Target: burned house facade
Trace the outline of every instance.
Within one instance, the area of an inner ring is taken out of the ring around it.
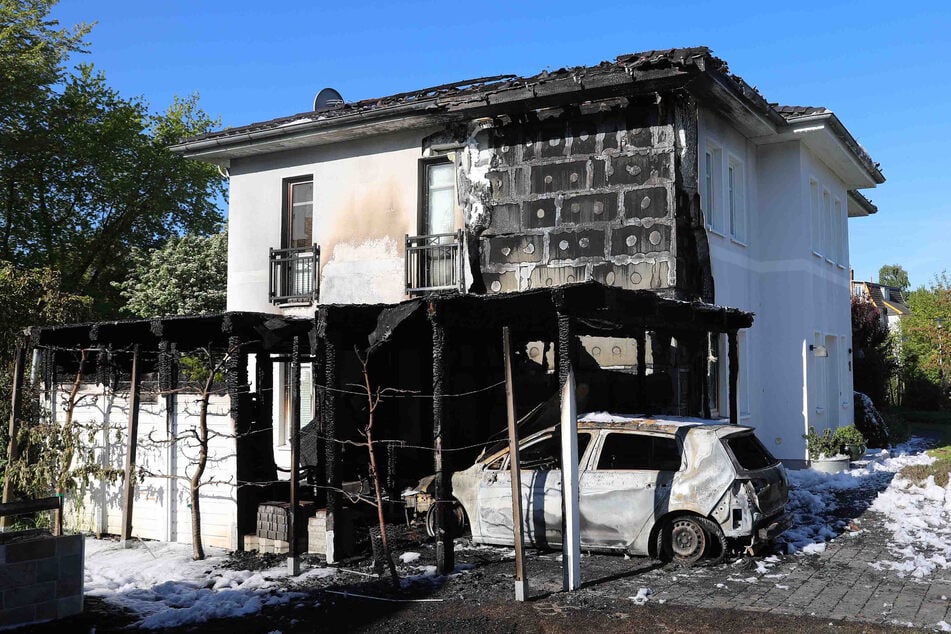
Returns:
[[[33,344],[55,351],[48,366],[75,369],[75,351],[85,346],[125,354],[137,336],[155,353],[202,343],[231,356],[219,409],[231,418],[216,496],[222,516],[219,544],[236,548],[255,530],[255,511],[299,461],[306,465],[315,504],[325,509],[326,548],[335,548],[346,483],[367,475],[353,448],[366,417],[366,398],[353,388],[366,380],[394,391],[376,414],[385,451],[385,486],[395,498],[407,479],[436,472],[436,500],[451,500],[451,470],[468,466],[481,445],[505,428],[501,328],[512,327],[516,344],[516,415],[540,424],[558,421],[559,388],[575,375],[579,412],[601,410],[723,418],[753,425],[764,444],[781,459],[804,460],[803,431],[851,423],[849,292],[846,218],[876,211],[856,190],[884,181],[875,164],[830,111],[772,106],[703,47],[625,55],[611,62],[520,77],[488,77],[353,103],[319,97],[314,111],[189,139],[173,148],[187,157],[216,164],[230,175],[228,313],[196,329],[156,321],[128,323],[104,330],[82,325],[36,331]],[[173,534],[170,479],[147,479],[136,489],[161,515],[159,539]],[[173,401],[156,399],[153,427],[186,424],[189,414]],[[451,535],[440,534],[440,569],[451,570]],[[100,502],[115,505],[119,493],[105,487]],[[300,456],[293,440],[302,425]],[[170,448],[154,459],[172,461]]]
[[[806,456],[802,435],[810,425],[822,429],[852,422],[847,219],[877,211],[857,190],[884,182],[878,167],[829,109],[772,105],[704,48],[633,53],[596,66],[562,69],[529,77],[490,77],[353,103],[337,102],[315,111],[215,133],[176,146],[186,156],[220,165],[230,172],[228,308],[308,317],[318,305],[390,303],[439,291],[494,295],[589,281],[623,289],[649,290],[669,299],[697,300],[755,312],[757,325],[740,336],[739,408],[773,453],[792,462]],[[714,336],[707,344],[705,373],[713,416],[727,416],[727,338]],[[585,351],[602,367],[634,368],[636,342],[584,340]],[[684,414],[689,393],[698,389],[683,372],[676,372],[673,411]]]

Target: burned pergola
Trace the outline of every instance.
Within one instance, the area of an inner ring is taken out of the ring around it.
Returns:
[[[139,365],[137,375],[156,371],[161,385],[175,385],[173,356],[178,352],[205,346],[231,352],[225,378],[237,440],[237,521],[239,549],[243,534],[253,531],[260,488],[248,485],[277,480],[272,444],[273,362],[290,362],[293,369],[292,396],[299,400],[299,367],[303,359],[313,363],[317,406],[307,453],[317,504],[326,508],[328,560],[335,558],[334,519],[342,509],[346,464],[341,451],[355,437],[363,411],[351,385],[363,382],[357,355],[368,359],[369,373],[375,385],[395,387],[402,398],[389,399],[381,415],[386,421],[380,437],[400,441],[432,460],[409,460],[416,472],[399,474],[405,478],[435,471],[436,509],[448,509],[452,499],[451,472],[473,453],[462,450],[505,428],[504,399],[501,391],[491,394],[503,378],[501,329],[508,326],[516,342],[542,341],[554,348],[555,366],[540,373],[538,393],[547,398],[557,395],[580,358],[579,335],[634,339],[637,343],[637,363],[633,371],[635,413],[672,413],[674,404],[659,380],[675,365],[687,374],[686,414],[710,417],[710,399],[706,382],[709,333],[726,334],[729,342],[729,409],[731,422],[737,422],[737,331],[752,326],[753,315],[736,309],[663,298],[650,291],[633,291],[590,282],[489,296],[455,293],[429,296],[391,305],[322,305],[313,319],[289,319],[255,312],[94,323],[33,329],[30,342],[43,360],[45,381],[55,384],[57,370],[75,369],[74,351],[95,349],[95,362],[88,367],[100,377],[113,373],[130,374],[133,357]],[[454,568],[452,533],[446,513],[436,512],[437,568],[444,573]],[[249,389],[248,357],[255,356],[254,390]],[[644,352],[649,337],[654,360],[649,376]],[[520,404],[525,412],[535,401]]]

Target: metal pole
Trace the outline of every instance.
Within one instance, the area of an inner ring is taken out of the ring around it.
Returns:
[[[299,434],[301,420],[300,415],[300,363],[299,336],[295,336],[292,345],[291,407],[292,411],[290,436],[291,441],[290,493],[289,498],[290,506],[288,518],[288,575],[297,576],[300,571],[299,553],[297,548],[298,488],[299,454],[300,443]]]
[[[122,544],[126,545],[131,536],[133,519],[133,507],[135,488],[134,482],[135,478],[134,470],[136,458],[139,406],[139,346],[135,345],[133,352],[129,399],[129,410],[127,430],[127,445],[124,477],[122,529],[120,537]]]
[[[575,358],[574,337],[570,315],[561,308],[557,314],[558,336],[559,377],[561,385],[561,422],[562,518],[563,582],[563,590],[568,591],[579,589],[581,584],[580,567],[580,523],[577,444],[577,414],[575,380],[572,366]]]
[[[525,601],[528,594],[528,584],[525,571],[521,498],[520,469],[519,452],[514,402],[514,390],[511,366],[511,355],[510,330],[506,325],[503,329],[503,346],[505,375],[508,434],[510,462],[513,529],[516,561],[515,584],[515,595],[516,601]]]

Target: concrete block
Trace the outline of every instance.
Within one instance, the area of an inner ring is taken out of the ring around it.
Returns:
[[[58,613],[58,617],[62,618],[83,612],[83,597],[82,593],[77,595],[57,599]]]
[[[84,536],[80,534],[56,537],[56,553],[58,556],[63,555],[83,554],[84,550]]]
[[[614,185],[641,185],[647,182],[651,175],[651,156],[642,154],[623,155],[612,158],[610,162],[611,169],[608,175],[608,183]]]
[[[553,231],[550,235],[551,260],[569,260],[579,258],[603,258],[605,254],[605,231],[601,229],[581,229],[573,231]]]
[[[571,127],[571,140],[570,153],[573,155],[593,155],[597,150],[597,127],[591,122],[574,122]]]
[[[50,600],[35,604],[34,609],[34,619],[37,621],[49,621],[58,618],[58,602],[55,598]]]
[[[25,585],[30,585],[36,582],[37,574],[37,564],[34,560],[15,564],[0,566],[0,591]]]
[[[560,163],[533,166],[531,172],[531,194],[542,194],[585,189],[589,186],[587,177],[588,167],[588,161],[572,161]]]
[[[40,582],[47,581],[54,581],[59,578],[60,572],[60,559],[56,557],[52,557],[46,559],[36,560],[36,581]]]
[[[56,553],[56,540],[52,538],[44,538],[16,543],[7,545],[6,559],[7,563],[14,563],[23,561],[53,557]]]
[[[508,264],[528,262],[541,262],[544,254],[544,237],[540,235],[518,235],[514,236],[501,236],[488,238],[489,254],[490,263],[501,264]]]
[[[0,627],[3,627],[28,623],[35,621],[35,605],[27,605],[20,607],[0,610]]]
[[[664,218],[669,216],[670,210],[668,202],[667,190],[664,186],[645,189],[632,190],[624,193],[624,214],[627,219]]]
[[[650,149],[653,145],[652,135],[650,128],[636,128],[625,131],[622,136],[622,143],[621,147],[622,151],[628,151],[634,149]]]
[[[554,227],[556,223],[556,199],[552,198],[546,198],[530,201],[522,202],[522,212],[526,229],[537,229]]]
[[[607,185],[607,158],[596,158],[591,161],[592,175],[591,187],[596,189],[604,187]]]
[[[50,581],[41,583],[4,590],[3,603],[4,608],[11,608],[20,607],[26,605],[39,603],[46,599],[55,596],[55,582]]]
[[[672,229],[669,225],[654,224],[649,227],[629,225],[620,227],[612,227],[611,232],[611,247],[610,252],[612,256],[656,253],[671,250]]]
[[[587,271],[585,266],[557,266],[548,265],[535,267],[532,271],[527,282],[529,288],[539,288],[556,286],[578,282],[585,281],[587,277]]]
[[[488,172],[486,176],[489,184],[491,198],[494,200],[500,200],[509,199],[512,193],[511,174],[508,170],[495,170]]]
[[[59,579],[64,579],[74,577],[82,578],[84,572],[83,567],[83,557],[80,553],[76,555],[70,555],[59,558]]]
[[[490,221],[487,233],[492,234],[516,233],[522,231],[521,218],[521,210],[519,205],[513,204],[498,204],[491,207]]]
[[[543,131],[541,142],[539,146],[540,154],[541,158],[552,158],[565,156],[567,153],[567,143],[565,137],[565,129],[563,125],[559,127],[550,128]]]
[[[72,577],[63,578],[56,581],[56,598],[63,598],[81,593],[83,588],[83,576],[70,576]]]
[[[579,195],[567,197],[561,206],[560,224],[586,224],[594,222],[601,222],[614,220],[618,214],[618,198],[617,193],[611,193]]]
[[[483,272],[483,278],[486,284],[487,292],[492,293],[508,292],[517,291],[519,288],[518,277],[515,271],[504,271],[502,272]]]

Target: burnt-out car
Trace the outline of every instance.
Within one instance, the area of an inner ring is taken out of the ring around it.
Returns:
[[[721,559],[731,546],[752,550],[781,533],[790,523],[784,511],[789,484],[783,467],[756,438],[752,428],[699,419],[629,417],[601,413],[582,416],[578,424],[580,537],[583,550],[647,555],[690,565],[702,559]],[[509,454],[507,444],[489,448],[470,468],[452,474],[457,519],[470,527],[472,540],[476,544],[513,545],[513,530]],[[560,429],[556,425],[533,434],[520,441],[520,471],[524,535],[528,544],[543,548],[560,546],[562,537],[562,489]],[[422,512],[430,507],[431,480],[426,478],[408,502]]]

